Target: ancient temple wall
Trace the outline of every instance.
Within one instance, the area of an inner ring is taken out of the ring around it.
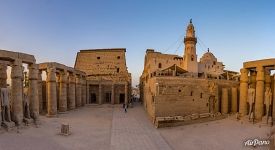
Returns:
[[[151,118],[159,117],[178,116],[183,116],[195,114],[209,113],[212,109],[214,113],[216,112],[221,112],[222,88],[226,88],[228,91],[228,103],[223,106],[227,108],[226,114],[232,112],[231,106],[231,102],[233,98],[231,89],[234,87],[238,95],[238,90],[239,82],[234,81],[222,80],[201,79],[195,78],[169,77],[153,77],[147,81],[142,88],[144,88],[143,92],[144,96],[144,106],[146,110]],[[215,96],[215,101],[214,106],[210,106],[210,96]],[[212,89],[213,91],[210,90],[210,85],[212,82],[216,87]],[[235,102],[236,100],[236,94],[235,97]]]
[[[93,103],[91,102],[94,97],[96,99],[95,103],[99,103],[99,86],[97,85],[89,85],[89,93],[88,91],[89,94],[88,99],[88,103]],[[91,96],[94,94],[95,94],[95,97]]]
[[[115,90],[114,88],[115,93],[114,97],[115,95],[115,104],[120,104],[120,97],[122,93],[123,95],[125,90],[123,89],[125,88],[124,85],[115,85]]]
[[[81,50],[77,55],[75,66],[76,69],[86,72],[88,74],[105,74],[122,72],[127,72],[126,62],[125,53],[126,49],[101,49],[99,50]]]
[[[190,115],[196,113],[205,113],[209,112],[209,102],[210,92],[208,92],[208,81],[199,79],[177,78],[159,78],[155,81],[158,83],[159,89],[155,88],[158,92],[154,98],[155,107],[156,113],[156,117],[177,116],[183,116]]]

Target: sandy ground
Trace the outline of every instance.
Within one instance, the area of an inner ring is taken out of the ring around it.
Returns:
[[[57,118],[47,118],[41,115],[41,124],[38,128],[33,125],[19,129],[19,134],[16,129],[8,132],[0,129],[0,150],[87,150],[173,150],[196,150],[200,149],[207,150],[217,150],[262,149],[267,149],[267,147],[261,147],[253,148],[244,146],[244,140],[257,138],[266,139],[271,127],[243,123],[234,120],[234,116],[222,120],[198,124],[169,128],[155,129],[148,119],[143,107],[139,105],[129,109],[125,114],[121,106],[103,105],[98,106],[88,106],[71,111],[64,114],[59,114]],[[70,123],[72,135],[64,136],[59,135],[61,123]]]

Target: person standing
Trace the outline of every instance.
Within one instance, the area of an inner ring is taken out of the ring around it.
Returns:
[[[127,104],[124,104],[124,110],[126,114],[127,112]]]

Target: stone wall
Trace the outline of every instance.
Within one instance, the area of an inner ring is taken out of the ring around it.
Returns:
[[[108,74],[113,74],[121,72],[127,72],[126,62],[125,53],[126,49],[102,49],[98,50],[82,50],[78,52],[75,64],[75,68],[82,71],[87,72],[85,73],[89,75],[93,74],[97,75]]]
[[[226,100],[227,104],[225,107],[227,107],[228,112],[231,112],[231,102],[232,96],[231,88],[233,87],[237,88],[239,85],[239,83],[234,81],[222,80],[203,79],[195,78],[171,77],[153,77],[148,80],[143,86],[142,94],[144,102],[144,106],[150,117],[153,121],[157,117],[182,116],[186,116],[194,114],[199,114],[210,113],[212,108],[214,113],[221,112],[222,98],[222,89],[228,89],[228,99]],[[214,103],[210,101],[210,96],[215,96],[215,101]],[[215,85],[214,89],[211,90],[211,84]]]
[[[181,66],[183,62],[183,58],[177,55],[167,54],[163,54],[159,52],[155,52],[154,50],[147,49],[145,59],[144,72],[146,72],[146,75],[149,75],[154,72],[158,70],[162,70],[172,66],[172,65],[176,64],[177,66]]]
[[[123,103],[128,103],[131,91],[131,74],[127,71],[126,60],[125,55],[126,49],[122,48],[114,48],[110,49],[97,49],[81,50],[77,54],[77,56],[75,64],[75,68],[81,70],[87,74],[87,83],[90,88],[87,93],[89,102],[91,100],[91,96],[94,92],[96,95],[96,103],[100,104],[107,103],[115,104],[119,104],[122,99],[124,94]]]

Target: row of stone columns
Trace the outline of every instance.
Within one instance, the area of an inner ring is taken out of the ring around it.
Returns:
[[[221,104],[221,112],[222,114],[226,114],[230,112],[232,113],[236,113],[237,111],[237,98],[238,92],[236,87],[232,87],[231,90],[231,107],[229,111],[229,90],[228,88],[222,88]]]
[[[247,113],[248,106],[247,104],[248,90],[248,85],[256,90],[255,103],[255,109],[254,111],[256,120],[261,120],[264,113],[264,98],[265,88],[270,87],[271,87],[271,82],[270,71],[265,69],[264,67],[257,67],[256,69],[256,73],[255,71],[243,68],[241,69],[240,86],[240,101],[239,112],[241,116],[243,116],[247,115],[248,111]],[[250,76],[249,78],[248,74],[250,70]]]
[[[124,94],[125,92],[124,103],[127,104],[128,104],[128,100],[130,95],[129,92],[129,87],[128,82],[126,82],[123,84],[120,83],[116,84],[114,82],[111,84],[106,84],[109,86],[111,85],[111,104],[115,104],[115,86],[118,85],[124,86]],[[100,82],[98,83],[100,84],[95,84],[93,85],[98,85],[98,104],[103,104],[103,98],[102,100],[103,94],[103,89],[102,91],[104,84]],[[82,95],[88,96],[86,95],[88,94],[89,96],[89,93],[82,93]]]
[[[23,121],[24,116],[23,111],[23,70],[22,61],[19,59],[12,62],[11,63],[11,92],[10,90],[11,96],[9,100],[11,104],[12,119],[17,125],[21,125]],[[28,64],[29,74],[29,85],[28,89],[29,105],[29,107],[30,114],[36,123],[39,119],[39,101],[38,80],[38,66],[35,64]],[[1,75],[1,88],[6,88],[7,86],[7,65],[2,63],[1,68],[1,73],[3,76]]]
[[[47,104],[48,108],[47,112],[49,117],[54,116],[57,114],[57,95],[59,102],[59,106],[58,111],[61,112],[65,112],[65,111],[74,109],[77,107],[84,106],[86,103],[86,97],[87,99],[86,92],[87,88],[85,79],[83,79],[81,75],[75,75],[74,73],[70,73],[68,78],[66,72],[67,71],[61,71],[59,75],[59,83],[60,83],[58,88],[59,90],[59,94],[58,96],[57,93],[56,69],[54,68],[48,68],[47,71],[47,77],[46,81],[47,87]],[[68,84],[68,89],[67,87]]]

